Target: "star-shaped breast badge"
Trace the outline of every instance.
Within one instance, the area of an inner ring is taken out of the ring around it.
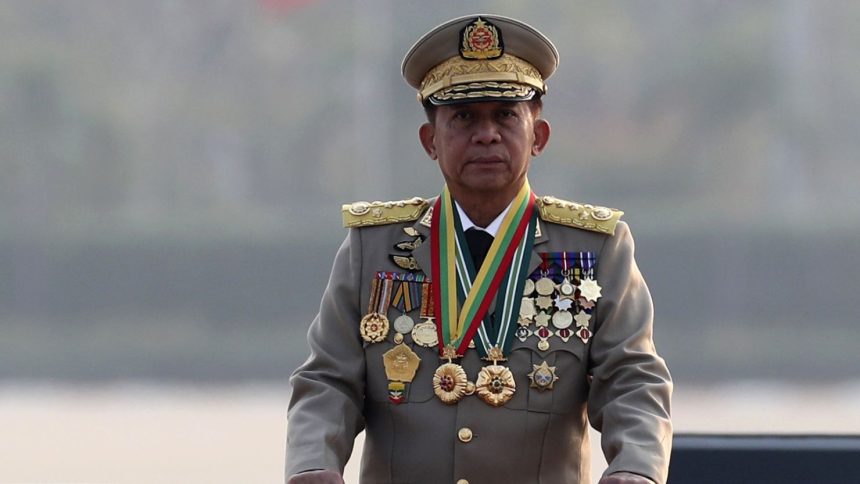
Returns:
[[[581,295],[589,301],[597,301],[601,296],[601,288],[595,280],[591,278],[583,278],[581,282],[579,287]]]

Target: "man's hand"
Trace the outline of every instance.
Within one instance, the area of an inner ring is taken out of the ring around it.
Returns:
[[[600,480],[598,484],[653,484],[653,481],[645,477],[639,475],[626,472],[617,472],[604,477]]]
[[[337,472],[329,470],[315,470],[292,475],[288,480],[286,484],[344,484],[342,477]]]

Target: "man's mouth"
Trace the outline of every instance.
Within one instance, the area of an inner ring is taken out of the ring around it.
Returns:
[[[492,164],[503,163],[504,161],[503,157],[492,155],[484,156],[475,157],[469,160],[467,164],[479,164],[483,165]]]

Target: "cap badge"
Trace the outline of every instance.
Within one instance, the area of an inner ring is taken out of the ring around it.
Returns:
[[[466,26],[461,33],[462,40],[460,48],[460,54],[462,58],[481,60],[498,58],[503,54],[504,50],[501,34],[495,25],[478,17],[476,20]]]

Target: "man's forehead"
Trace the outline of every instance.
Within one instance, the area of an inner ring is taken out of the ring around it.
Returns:
[[[528,109],[529,101],[480,101],[476,102],[460,103],[446,104],[437,106],[437,109],[452,111],[475,110],[473,111],[496,110],[509,110]]]

